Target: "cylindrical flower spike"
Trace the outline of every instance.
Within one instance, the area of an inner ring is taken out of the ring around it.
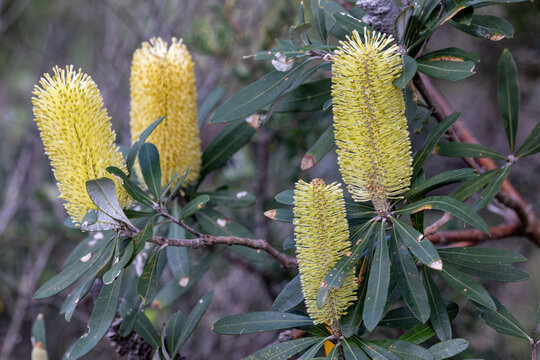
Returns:
[[[348,185],[348,189],[355,201],[372,201],[377,211],[385,213],[388,208],[388,199],[395,198],[408,189],[412,174],[412,164],[410,140],[405,115],[405,104],[401,90],[393,86],[392,82],[402,71],[401,60],[397,46],[393,44],[393,38],[379,33],[364,31],[364,40],[361,39],[357,31],[353,31],[352,36],[345,42],[341,42],[336,54],[333,58],[332,77],[332,91],[335,135],[339,166],[344,182]]]
[[[326,304],[319,309],[317,305],[317,294],[326,275],[342,256],[346,254],[350,247],[348,225],[346,218],[345,204],[340,184],[334,183],[327,185],[320,179],[314,179],[309,184],[301,180],[297,182],[294,192],[294,229],[300,277],[305,301],[308,311],[315,324],[326,322],[332,327],[338,323],[341,317],[356,298],[355,293],[357,286],[355,282],[355,269],[351,270],[340,288],[329,290],[326,300]]]
[[[136,141],[142,132],[153,122],[162,116],[166,116],[162,123],[153,131],[148,141],[156,145],[159,152],[163,187],[178,172],[181,176],[189,166],[191,171],[185,180],[186,185],[198,178],[201,164],[201,151],[197,115],[196,88],[193,62],[190,54],[182,41],[172,37],[170,48],[161,38],[153,38],[148,42],[143,42],[142,47],[136,50],[132,59],[130,86],[131,100],[131,119],[130,123],[132,143]]]
[[[115,166],[127,172],[123,157],[115,143],[115,133],[111,128],[111,124],[100,93],[97,86],[91,78],[80,70],[76,73],[70,65],[67,69],[53,68],[53,76],[46,74],[40,81],[41,86],[35,85],[32,99],[34,116],[47,154],[50,160],[57,181],[61,199],[65,200],[64,206],[74,221],[80,223],[88,210],[97,208],[88,195],[85,182],[88,180],[104,177],[110,178],[115,182],[117,195],[120,205],[125,208],[131,205],[132,201],[118,179],[107,172],[106,167]]]

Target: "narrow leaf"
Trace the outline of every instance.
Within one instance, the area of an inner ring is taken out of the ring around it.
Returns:
[[[184,322],[180,338],[179,338],[176,343],[172,354],[176,354],[187,340],[192,333],[206,311],[209,305],[213,296],[213,291],[208,291],[198,302]]]
[[[280,312],[284,312],[290,310],[303,301],[304,297],[303,296],[300,279],[300,275],[298,274],[286,285],[277,297],[274,302],[271,309],[273,311]]]
[[[370,359],[362,349],[353,341],[349,340],[345,338],[342,340],[342,344],[345,357],[345,360],[368,360]]]
[[[464,261],[453,259],[445,259],[445,263],[449,264],[464,273],[478,277],[495,281],[512,282],[527,280],[530,276],[527,272],[518,268],[510,266],[498,264],[487,264],[469,263]]]
[[[451,61],[471,61],[475,63],[479,62],[481,60],[477,54],[465,51],[461,49],[453,47],[449,48],[441,49],[426,54],[419,58],[420,59],[428,61],[446,60]]]
[[[139,151],[139,162],[142,174],[145,182],[149,190],[153,194],[155,201],[160,201],[161,189],[161,176],[160,159],[158,151],[155,145],[150,143],[144,143],[141,147]]]
[[[513,315],[494,297],[492,298],[496,305],[496,310],[491,309],[481,305],[475,304],[481,312],[480,316],[486,323],[489,326],[499,333],[516,337],[525,339],[531,342],[531,339],[523,327]]]
[[[453,339],[438,343],[430,347],[429,350],[432,353],[434,360],[440,360],[449,358],[458,354],[462,352],[467,349],[469,342],[463,339]]]
[[[322,110],[325,103],[330,99],[331,85],[331,78],[325,78],[316,81],[303,84],[284,95],[282,100],[277,104],[273,110],[276,112],[308,112]]]
[[[450,24],[456,28],[470,35],[480,38],[485,38],[494,41],[499,41],[505,38],[512,38],[514,34],[514,30],[512,24],[502,18],[490,15],[472,15],[471,23],[468,25],[458,23],[452,20]]]
[[[282,204],[289,205],[294,205],[294,194],[293,190],[289,189],[279,193],[275,196],[275,200],[280,203]]]
[[[161,271],[159,264],[159,257],[161,254],[161,247],[157,247],[153,249],[144,266],[143,271],[141,275],[137,284],[137,293],[142,299],[144,304],[148,304],[152,301],[156,294],[159,277]]]
[[[312,320],[305,316],[297,315],[287,313],[268,311],[263,312],[255,312],[228,316],[219,320],[213,325],[212,330],[216,333],[223,335],[232,335],[254,333],[275,330],[286,329],[301,326],[313,325]]]
[[[165,118],[165,116],[162,116],[148,126],[140,135],[130,148],[126,163],[128,171],[130,174],[138,154],[141,147],[154,130]]]
[[[298,359],[299,360],[312,360],[319,350],[324,344],[327,341],[326,338],[322,338],[315,344],[302,354]]]
[[[302,338],[288,341],[280,343],[276,345],[272,345],[260,350],[249,356],[244,358],[243,360],[285,360],[298,353],[308,347],[320,341],[320,339],[316,337],[305,337],[307,338]]]
[[[173,358],[177,355],[174,351],[176,347],[177,341],[181,335],[183,323],[183,314],[179,311],[170,316],[167,322],[166,327],[166,332],[167,336],[166,338],[167,350],[170,356]]]
[[[210,196],[206,194],[202,195],[199,195],[194,199],[189,202],[182,210],[179,215],[181,220],[185,220],[186,219],[198,211],[209,201],[210,201]]]
[[[439,249],[439,253],[446,259],[466,262],[470,263],[487,264],[503,264],[526,261],[527,258],[518,253],[509,250],[492,248],[478,247],[453,247],[449,248]]]
[[[464,274],[455,269],[449,265],[445,265],[441,273],[446,282],[453,288],[469,299],[474,301],[489,308],[495,309],[496,307],[491,297],[484,287]]]
[[[243,190],[219,190],[207,193],[210,197],[209,205],[216,206],[222,206],[232,208],[241,208],[250,206],[254,204],[256,200],[255,196],[253,194]]]
[[[477,144],[458,142],[444,142],[440,143],[435,147],[434,154],[441,156],[450,157],[461,157],[484,158],[489,158],[505,160],[507,158],[498,152],[489,148]]]
[[[486,207],[499,192],[501,188],[503,183],[509,175],[511,166],[506,166],[502,169],[498,169],[492,181],[488,185],[481,193],[475,202],[473,203],[472,207],[476,212]]]
[[[512,55],[508,49],[505,49],[500,56],[498,66],[498,99],[499,105],[504,122],[504,125],[508,140],[511,152],[514,152],[518,123],[518,117],[520,98],[519,86],[517,76],[517,69],[516,64]]]
[[[474,62],[468,61],[447,61],[445,60],[433,61],[417,60],[418,71],[419,71],[431,77],[439,78],[452,81],[458,81],[475,74],[474,69],[475,65]]]
[[[414,59],[407,55],[403,55],[402,64],[402,71],[399,77],[394,80],[393,83],[394,86],[400,89],[402,89],[406,87],[412,79],[416,73],[417,69],[417,64]]]
[[[540,151],[540,122],[536,124],[536,125],[520,147],[515,155],[519,158],[534,154]]]
[[[335,142],[333,130],[333,126],[330,126],[308,150],[302,159],[300,167],[302,171],[306,171],[314,166],[329,152],[335,147]]]
[[[426,267],[424,268],[423,277],[423,283],[427,293],[430,307],[431,308],[430,323],[438,338],[442,341],[450,340],[452,337],[452,330],[449,317],[442,297]]]
[[[392,217],[392,222],[394,225],[394,232],[397,231],[397,236],[422,263],[433,269],[438,270],[442,268],[443,264],[437,250],[428,239],[424,239],[423,235],[411,226]]]
[[[491,181],[493,177],[497,175],[497,169],[494,169],[483,173],[478,176],[467,181],[451,193],[450,196],[460,201],[464,201],[472,195],[477,191],[482,188]]]
[[[131,196],[136,200],[150,207],[152,207],[154,203],[148,195],[136,184],[120,169],[116,167],[111,166],[106,168],[107,171],[112,174],[121,178],[122,179],[122,183],[127,192]]]
[[[226,87],[221,84],[214,89],[207,95],[202,103],[199,107],[198,112],[198,120],[199,128],[202,128],[211,111],[224,95]]]
[[[426,180],[419,182],[413,186],[411,190],[405,194],[405,198],[410,199],[419,196],[421,196],[430,191],[441,187],[450,184],[466,180],[477,177],[474,169],[465,168],[465,169],[449,170],[436,175]]]

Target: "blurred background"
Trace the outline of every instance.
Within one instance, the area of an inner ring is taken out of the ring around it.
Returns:
[[[30,358],[30,326],[38,313],[44,313],[47,329],[47,345],[50,359],[57,359],[84,332],[93,304],[88,298],[80,304],[71,322],[67,323],[58,313],[65,294],[37,302],[30,297],[37,287],[58,272],[68,254],[83,237],[82,233],[62,226],[66,214],[59,200],[55,182],[32,117],[31,94],[40,77],[55,65],[80,67],[94,79],[101,91],[120,144],[129,145],[129,79],[131,56],[140,43],[154,36],[183,38],[195,60],[199,102],[218,86],[225,85],[227,97],[271,69],[269,64],[242,57],[273,46],[274,37],[287,38],[288,27],[296,21],[297,1],[231,0],[174,1],[170,0],[55,0],[0,0],[0,247],[0,360]],[[436,82],[481,142],[504,153],[508,152],[496,99],[496,68],[499,55],[506,46],[511,50],[518,66],[521,95],[519,144],[540,118],[540,40],[539,3],[491,7],[482,12],[504,17],[514,25],[515,38],[496,42],[469,37],[446,25],[434,35],[427,50],[455,46],[480,54],[475,76],[457,83]],[[278,249],[293,229],[264,218],[263,212],[276,206],[272,196],[288,188],[299,178],[322,176],[329,181],[339,180],[334,153],[330,154],[316,167],[307,173],[299,173],[301,157],[330,123],[330,113],[312,113],[274,116],[232,160],[226,169],[213,173],[200,189],[214,189],[217,185],[234,183],[256,194],[258,200],[251,209],[233,214],[235,218],[253,231],[257,237],[268,238]],[[188,359],[239,359],[274,341],[277,335],[217,336],[210,331],[211,325],[222,316],[243,312],[269,309],[275,297],[293,274],[272,263],[256,266],[227,252],[213,266],[192,291],[166,309],[148,311],[157,329],[171,312],[190,308],[210,288],[215,292],[210,308],[181,353]],[[518,264],[532,275],[526,282],[507,284],[483,282],[521,322],[527,330],[532,330],[540,291],[540,251],[526,239],[513,238],[485,244],[515,250],[528,257],[530,262]],[[471,344],[465,356],[489,359],[524,359],[530,357],[530,346],[524,341],[495,333],[478,318],[471,305],[447,289],[446,296],[464,306],[454,324],[455,337],[465,337]],[[536,155],[513,167],[510,179],[526,199],[537,209],[540,204],[540,156]],[[462,162],[431,158],[426,176],[431,176],[445,169],[462,167]],[[116,358],[105,339],[86,359]],[[201,135],[204,148],[219,130],[220,126],[204,126]],[[496,223],[502,218],[486,210],[486,220]],[[394,331],[384,335],[397,336],[399,332]]]

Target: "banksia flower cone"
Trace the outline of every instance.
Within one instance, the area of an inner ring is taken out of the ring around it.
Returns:
[[[160,38],[153,38],[148,42],[144,42],[141,48],[136,50],[132,59],[130,86],[131,90],[131,132],[132,142],[136,141],[142,132],[153,122],[162,116],[166,116],[162,123],[153,131],[148,141],[156,145],[160,155],[160,162],[162,174],[162,186],[165,186],[175,173],[183,174],[189,166],[191,171],[184,181],[188,184],[198,178],[201,162],[201,154],[197,114],[196,90],[193,61],[185,45],[173,37],[170,46]]]
[[[325,185],[324,181],[320,179],[314,179],[310,184],[299,180],[294,191],[294,229],[300,276],[305,302],[309,313],[315,324],[326,322],[331,326],[337,323],[341,317],[356,298],[354,293],[356,288],[354,269],[350,271],[342,286],[338,289],[330,289],[327,294],[326,303],[321,309],[317,307],[317,294],[326,275],[337,262],[350,248],[348,225],[346,218],[345,204],[340,184]]]
[[[371,200],[377,210],[385,212],[388,207],[388,199],[395,198],[408,189],[412,173],[411,147],[405,114],[405,104],[401,90],[393,86],[392,81],[401,74],[401,59],[397,52],[398,48],[393,43],[393,39],[379,33],[364,33],[364,41],[357,32],[353,30],[352,37],[341,43],[333,58],[332,77],[332,91],[335,135],[339,166],[344,182],[348,185],[348,189],[355,201],[364,201]]]
[[[53,76],[45,74],[33,91],[33,112],[47,154],[51,162],[60,193],[60,198],[66,201],[64,205],[68,213],[76,223],[80,223],[88,210],[97,208],[88,195],[85,182],[88,180],[104,177],[110,178],[115,182],[117,195],[120,205],[125,208],[131,204],[131,199],[117,178],[107,172],[106,167],[115,166],[127,172],[122,155],[115,144],[115,134],[111,127],[110,119],[103,105],[103,101],[97,86],[91,78],[80,70],[76,73],[70,65],[65,70],[57,67],[53,69]]]

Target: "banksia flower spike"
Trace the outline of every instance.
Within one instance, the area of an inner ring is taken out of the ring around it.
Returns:
[[[386,213],[389,205],[388,199],[396,198],[409,188],[412,171],[411,147],[405,114],[405,104],[401,90],[393,86],[392,81],[401,74],[402,68],[397,46],[393,44],[393,38],[379,33],[364,31],[364,41],[357,32],[353,31],[352,36],[345,42],[341,42],[336,54],[333,58],[332,77],[332,91],[335,135],[339,166],[344,182],[348,185],[348,189],[355,201],[371,201],[378,212]]]
[[[350,271],[342,286],[338,289],[330,289],[327,296],[325,305],[319,309],[317,305],[317,294],[326,275],[337,262],[350,248],[348,225],[346,218],[345,204],[340,184],[333,183],[327,186],[322,179],[314,179],[310,184],[300,180],[296,185],[294,192],[294,230],[301,283],[306,305],[309,313],[315,324],[326,322],[332,327],[336,325],[341,317],[356,298],[354,293],[356,288],[354,269]]]
[[[160,159],[162,175],[162,186],[165,186],[175,173],[183,174],[189,166],[191,170],[185,181],[187,185],[198,178],[201,164],[201,154],[197,114],[196,89],[193,63],[190,54],[182,41],[172,37],[170,48],[161,38],[153,38],[148,42],[144,42],[141,48],[136,50],[132,59],[130,86],[131,90],[131,134],[132,142],[136,141],[142,132],[153,122],[161,116],[166,116],[162,123],[153,131],[148,141],[156,145],[160,155]]]
[[[88,195],[85,182],[88,180],[104,177],[110,178],[115,182],[117,195],[120,205],[124,208],[130,206],[132,201],[118,179],[107,172],[106,167],[115,166],[127,172],[123,157],[115,143],[115,133],[111,128],[111,124],[100,93],[94,81],[80,70],[76,73],[71,65],[65,69],[53,68],[53,76],[46,74],[40,81],[41,86],[35,85],[32,99],[34,116],[47,154],[50,160],[57,181],[61,199],[65,200],[65,208],[75,222],[80,223],[88,210],[97,208]]]

